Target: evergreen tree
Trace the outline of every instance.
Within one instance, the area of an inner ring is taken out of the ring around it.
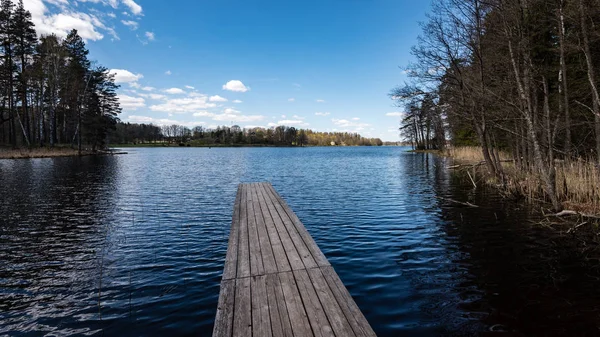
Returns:
[[[32,56],[34,54],[37,42],[37,38],[33,23],[31,19],[31,13],[24,9],[23,0],[19,0],[14,15],[12,22],[12,27],[15,39],[15,45],[14,49],[15,57],[20,64],[18,77],[19,83],[20,100],[23,114],[22,116],[26,125],[25,127],[26,131],[25,137],[28,143],[32,137],[30,120],[34,119],[29,114],[27,94],[28,96],[28,82],[31,75],[29,74],[28,65],[30,65]]]

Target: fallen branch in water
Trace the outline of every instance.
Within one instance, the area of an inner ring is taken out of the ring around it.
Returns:
[[[580,227],[586,224],[588,224],[588,222],[584,222],[582,223],[577,225],[571,228],[567,231],[567,234],[573,231],[573,232],[579,228]]]
[[[462,202],[448,198],[440,197],[435,197],[442,200],[448,201],[459,204],[470,207],[476,208],[480,207],[479,206],[472,204],[468,202]]]
[[[550,216],[560,217],[567,216],[580,216],[586,218],[596,219],[600,219],[600,216],[594,215],[586,214],[579,212],[571,210],[564,210],[558,213],[549,215]]]
[[[467,173],[475,189],[476,187],[477,189],[477,186],[475,182],[470,174],[468,170],[467,169]]]

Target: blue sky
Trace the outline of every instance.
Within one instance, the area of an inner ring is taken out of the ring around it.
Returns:
[[[121,87],[119,95],[123,110],[122,121],[211,127],[236,124],[242,127],[285,125],[324,131],[349,131],[386,140],[398,140],[397,129],[400,111],[387,96],[389,89],[407,80],[401,69],[411,61],[410,50],[420,32],[418,21],[423,21],[430,1],[378,0],[264,1],[197,0],[25,0],[25,5],[32,13],[39,34],[54,33],[63,37],[70,28],[76,28],[86,40],[91,58],[114,72]]]

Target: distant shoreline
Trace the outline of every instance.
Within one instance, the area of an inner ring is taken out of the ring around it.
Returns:
[[[197,144],[199,145],[192,144],[186,145],[170,144],[156,143],[158,144],[148,143],[141,144],[112,144],[109,146],[111,149],[118,148],[170,148],[203,147],[201,148],[208,147],[230,148],[243,147],[259,147],[282,148],[298,148],[305,147],[303,148],[314,147],[379,147],[372,145],[333,145],[321,146],[305,145],[301,146],[293,145],[284,145],[262,144]]]

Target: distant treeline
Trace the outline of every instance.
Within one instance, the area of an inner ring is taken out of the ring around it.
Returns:
[[[121,111],[116,94],[117,86],[106,68],[92,64],[88,57],[88,52],[82,39],[74,29],[63,39],[54,35],[43,36],[38,40],[31,17],[31,13],[24,9],[23,0],[18,1],[16,5],[12,0],[0,0],[0,144],[9,144],[15,147],[52,145],[59,143],[76,145],[87,144],[94,149],[104,147],[108,130],[113,128]]]
[[[159,126],[151,124],[140,124],[118,123],[115,130],[110,134],[110,143],[118,144],[166,143],[184,145],[210,145],[214,144],[229,145],[264,145],[287,146],[330,146],[334,145],[357,146],[380,146],[384,143],[378,138],[366,138],[357,133],[339,132],[319,132],[292,127],[280,126],[269,128],[242,128],[236,125],[230,127],[222,126],[212,129],[199,126],[191,128],[180,125]]]

